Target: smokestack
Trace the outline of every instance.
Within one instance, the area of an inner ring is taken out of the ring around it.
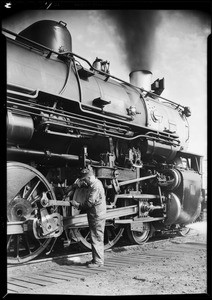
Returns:
[[[140,88],[142,88],[147,91],[151,91],[152,74],[153,73],[147,70],[133,70],[129,75],[130,79],[130,83]]]

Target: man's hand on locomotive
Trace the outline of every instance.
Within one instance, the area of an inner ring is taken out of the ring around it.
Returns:
[[[78,201],[72,200],[71,199],[70,203],[74,208],[79,209],[80,203],[76,202]]]
[[[73,186],[74,185],[72,185],[68,187],[64,190],[64,194],[63,198],[65,199],[69,197],[73,196],[75,189]]]
[[[69,186],[65,189],[63,198],[65,199],[67,198],[71,198],[73,195],[76,189],[81,187],[85,185],[85,184],[81,179],[77,178],[75,182],[71,185]]]

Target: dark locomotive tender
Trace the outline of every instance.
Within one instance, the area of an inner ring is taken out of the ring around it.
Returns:
[[[185,225],[194,221],[200,214],[202,195],[202,156],[186,152],[189,140],[189,129],[187,118],[190,114],[190,109],[160,96],[164,87],[163,79],[151,83],[151,72],[146,70],[137,70],[130,73],[130,84],[109,74],[109,62],[97,58],[92,66],[87,60],[72,52],[72,39],[65,23],[48,20],[43,20],[33,24],[18,34],[3,29],[7,42],[7,154],[8,158],[7,175],[7,230],[8,242],[7,247],[9,263],[20,263],[28,261],[37,256],[49,246],[53,247],[54,243],[58,237],[63,238],[65,247],[77,242],[90,249],[87,219],[86,214],[71,207],[68,198],[64,197],[66,188],[76,180],[81,168],[90,165],[94,168],[96,176],[104,183],[107,202],[107,219],[105,233],[105,248],[111,247],[119,240],[125,228],[130,240],[135,243],[142,244],[156,231],[175,230],[183,234],[187,232]],[[86,187],[75,191],[74,198],[78,201],[84,201]]]

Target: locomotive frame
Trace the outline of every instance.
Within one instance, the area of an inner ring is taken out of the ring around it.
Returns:
[[[190,109],[160,96],[163,89],[161,81],[157,81],[147,89],[124,81],[110,74],[106,61],[100,64],[98,58],[93,64],[71,51],[67,51],[60,47],[58,51],[19,34],[3,29],[4,34],[15,37],[15,40],[8,37],[8,63],[12,57],[9,69],[14,71],[8,76],[7,95],[7,128],[8,146],[7,153],[8,159],[7,184],[7,209],[8,263],[23,263],[36,257],[49,246],[53,237],[54,239],[51,250],[58,237],[64,236],[64,246],[79,242],[89,250],[88,224],[86,214],[71,207],[69,200],[65,195],[66,188],[76,180],[80,169],[88,165],[92,166],[97,177],[102,181],[106,191],[107,207],[105,238],[105,248],[112,247],[121,237],[126,228],[129,239],[134,243],[143,244],[156,231],[177,231],[184,235],[188,231],[185,225],[194,221],[200,215],[202,196],[202,156],[186,152],[186,146],[189,139],[187,118],[190,114]],[[34,75],[40,69],[35,69],[35,62],[40,63],[41,75],[44,79],[38,80],[41,85],[44,80],[46,85],[39,89],[32,88]],[[85,201],[86,187],[76,188],[74,196],[77,201]],[[66,23],[45,21],[48,26],[58,26],[62,34],[66,34]],[[59,92],[55,92],[54,83],[62,77],[63,68],[67,69]],[[20,75],[31,78],[25,86],[18,84]],[[22,62],[14,59],[14,50]],[[89,68],[83,67],[79,60],[85,62]],[[49,74],[43,72],[47,67]],[[54,71],[62,72],[57,76]],[[113,99],[117,100],[118,109]]]

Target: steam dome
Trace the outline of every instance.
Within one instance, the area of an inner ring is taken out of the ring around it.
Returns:
[[[49,48],[55,51],[60,52],[72,51],[72,40],[71,35],[67,28],[66,29],[67,24],[61,21],[57,22],[58,21],[48,20],[43,20],[34,23],[19,33],[19,37],[20,36],[24,37]],[[29,44],[31,43],[29,42],[25,42]]]

